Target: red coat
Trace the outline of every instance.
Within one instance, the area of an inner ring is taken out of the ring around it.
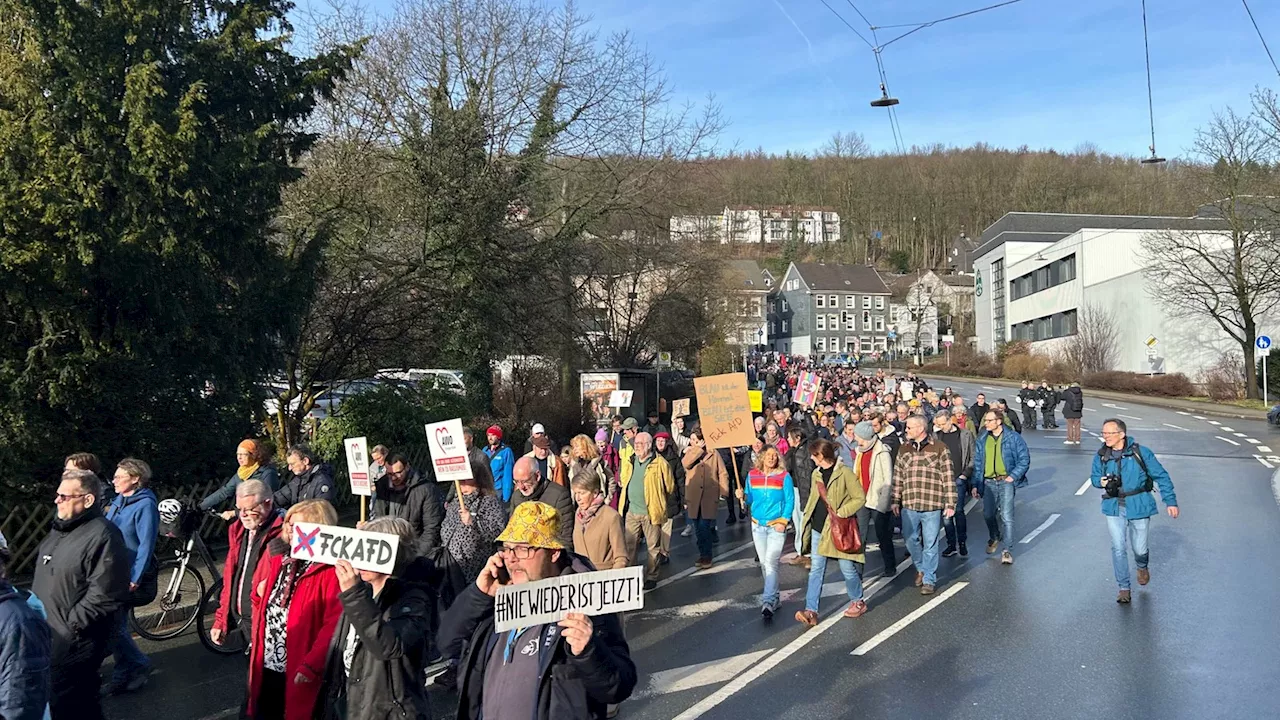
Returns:
[[[236,567],[244,541],[248,533],[239,519],[233,519],[228,530],[229,549],[224,564],[222,589],[220,595],[220,602],[216,611],[213,628],[226,632],[229,608],[232,602],[233,587]],[[283,522],[283,515],[276,512],[271,522],[263,532],[260,542],[263,546],[258,562],[259,567],[265,565],[268,558],[267,545],[280,534]],[[255,568],[254,576],[258,576]],[[252,589],[249,594],[252,598]],[[252,578],[248,582],[253,583]]]
[[[338,596],[340,591],[334,567],[313,563],[296,581],[287,619],[285,718],[262,718],[257,720],[312,720],[321,693],[329,646],[342,612],[342,606]],[[260,562],[254,583],[261,583],[261,593],[256,585],[253,594],[253,637],[250,655],[248,693],[248,717],[254,718],[264,670],[264,644],[267,603],[275,584],[279,579],[284,555],[273,555]],[[294,678],[301,672],[311,681],[297,684]]]

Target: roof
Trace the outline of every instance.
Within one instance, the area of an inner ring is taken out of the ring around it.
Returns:
[[[939,277],[943,283],[951,287],[974,288],[974,276],[970,275],[958,275],[940,275]]]
[[[891,294],[889,289],[879,274],[873,267],[865,265],[841,265],[817,263],[799,263],[793,262],[792,265],[811,290],[857,292],[869,294]]]
[[[1113,215],[1054,213],[1009,212],[984,230],[974,256],[979,257],[1008,241],[1053,243],[1084,229],[1143,229],[1204,230],[1217,229],[1222,223],[1211,218],[1197,217]]]
[[[766,213],[775,213],[786,214],[789,212],[798,212],[802,213],[816,211],[827,213],[837,213],[836,208],[828,206],[796,205],[781,206],[777,205],[764,207],[748,205],[733,205],[726,209],[733,211],[755,211],[762,210]]]
[[[753,260],[734,259],[726,262],[726,269],[727,281],[734,286],[742,286],[743,289],[752,290],[767,291],[771,288],[765,284],[763,272],[759,264]]]
[[[887,285],[893,300],[905,300],[911,286],[915,284],[923,275],[925,271],[916,271],[904,274],[892,273],[883,273],[881,277]]]

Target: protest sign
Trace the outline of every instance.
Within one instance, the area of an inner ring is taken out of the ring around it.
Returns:
[[[694,378],[696,395],[699,403],[699,417],[708,447],[719,448],[751,445],[755,438],[753,420],[744,372]]]
[[[367,440],[364,436],[356,438],[346,438],[343,442],[346,454],[349,477],[353,495],[364,496],[372,496],[372,491],[368,472],[369,464],[369,456],[367,450]]]
[[[793,396],[793,402],[803,406],[813,407],[816,403],[821,383],[821,379],[813,371],[803,371],[799,375]]]
[[[673,406],[672,417],[687,417],[690,412],[690,399],[687,398],[673,400]]]
[[[400,537],[391,534],[370,532],[343,527],[300,522],[294,522],[293,527],[293,536],[290,540],[291,558],[336,566],[338,560],[346,560],[357,569],[389,574],[394,571]]]
[[[610,406],[616,408],[630,407],[632,401],[633,391],[627,390],[616,390],[611,392],[610,397]]]
[[[749,400],[749,405],[752,412],[763,412],[763,392],[758,390],[748,390]]]
[[[594,572],[569,574],[545,580],[499,587],[495,600],[495,633],[561,621],[571,612],[594,616],[643,609],[643,569],[640,565],[627,568]]]
[[[426,429],[431,457],[437,481],[442,482],[469,479],[473,477],[463,435],[461,419],[454,419],[426,425]]]

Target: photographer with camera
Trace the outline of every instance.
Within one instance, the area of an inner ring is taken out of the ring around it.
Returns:
[[[1104,444],[1093,460],[1091,475],[1092,486],[1103,489],[1102,511],[1107,517],[1111,538],[1114,571],[1119,590],[1116,603],[1127,604],[1131,601],[1130,577],[1126,545],[1126,531],[1136,560],[1138,584],[1145,586],[1150,580],[1149,570],[1148,533],[1150,517],[1158,513],[1153,491],[1157,485],[1170,517],[1176,519],[1179,514],[1175,492],[1171,479],[1152,451],[1127,437],[1125,423],[1118,419],[1108,419],[1103,424],[1102,436]]]

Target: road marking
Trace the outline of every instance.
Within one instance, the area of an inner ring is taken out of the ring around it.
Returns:
[[[1219,436],[1214,436],[1218,439],[1236,446],[1240,446],[1240,443],[1225,437]]]
[[[695,573],[700,576],[710,575],[733,570],[736,570],[755,565],[755,561],[750,558],[744,558],[721,564],[714,564],[711,568]]]
[[[1220,425],[1219,429],[1226,432],[1233,432],[1231,433],[1237,432],[1232,428],[1228,427],[1224,425]]]
[[[1075,494],[1077,496],[1083,495],[1092,486],[1091,479],[1087,479],[1078,490]]]
[[[1255,459],[1256,459],[1268,469],[1274,469],[1273,465],[1259,455],[1254,455]]]
[[[1190,416],[1190,413],[1182,411],[1177,411],[1176,410],[1177,414],[1185,416]]]
[[[1280,473],[1277,473],[1272,476],[1271,482],[1273,491],[1273,495],[1278,505],[1280,505]]]
[[[1192,418],[1199,420],[1206,420],[1206,417],[1197,415],[1196,415]]]
[[[690,576],[701,571],[695,565],[680,572],[657,583],[655,590],[660,589],[677,581]],[[754,547],[754,541],[749,541],[741,545],[712,558],[713,562],[717,562],[725,558],[730,557],[739,553],[746,549]],[[712,572],[715,568],[713,565]]]
[[[755,681],[815,640],[842,619],[844,607],[843,605],[827,616],[817,627],[810,629],[782,648],[762,660],[736,677],[724,686],[674,718],[674,720],[696,720],[712,710],[734,695],[750,685]],[[864,594],[864,600],[869,599],[890,582],[893,578],[881,577]],[[896,573],[900,573],[912,562],[908,559],[903,561],[896,567]]]
[[[1270,447],[1260,445],[1255,449],[1261,451],[1259,452],[1271,453],[1272,451]]]
[[[1163,423],[1165,426],[1179,430],[1184,431],[1189,431],[1188,429],[1175,425],[1168,423]]]
[[[1245,438],[1247,434],[1240,432],[1234,432],[1233,434],[1237,437]]]
[[[241,709],[238,707],[231,707],[213,714],[200,718],[200,720],[223,720],[234,716],[238,714]]]
[[[1118,414],[1118,417],[1137,421],[1141,421],[1143,419],[1141,418],[1122,414]]]
[[[973,508],[977,504],[978,500],[977,498],[971,498],[966,504],[964,508],[964,513],[967,515]]]
[[[985,390],[993,390],[993,391],[997,390],[997,388],[988,386],[983,386],[981,387]]]
[[[1214,420],[1209,420],[1208,422],[1213,425],[1220,425],[1222,424],[1218,421]]]
[[[1049,527],[1062,515],[1056,513],[1050,515],[1043,523],[1020,541],[1021,544],[1027,544]]]
[[[1117,410],[1126,410],[1129,408],[1119,406],[1115,404],[1111,403],[1102,403],[1103,407],[1106,407]]]
[[[1255,445],[1259,445],[1261,441],[1251,438],[1246,438],[1247,442],[1248,442]]]
[[[1086,411],[1093,412],[1098,412],[1094,409],[1085,407],[1087,408],[1082,408]]]
[[[775,650],[771,648],[731,657],[656,672],[649,674],[649,683],[644,689],[634,694],[634,699],[677,692],[728,681]]]
[[[846,594],[846,583],[842,580],[824,584],[822,590],[820,597],[824,598]],[[798,596],[802,598],[808,588],[798,588],[794,589],[784,590],[780,592],[779,603],[784,603]],[[880,577],[878,573],[874,578]]]
[[[859,656],[864,655],[908,626],[913,622],[932,610],[967,586],[969,582],[956,582],[938,596],[893,624],[853,650],[850,655]]]

